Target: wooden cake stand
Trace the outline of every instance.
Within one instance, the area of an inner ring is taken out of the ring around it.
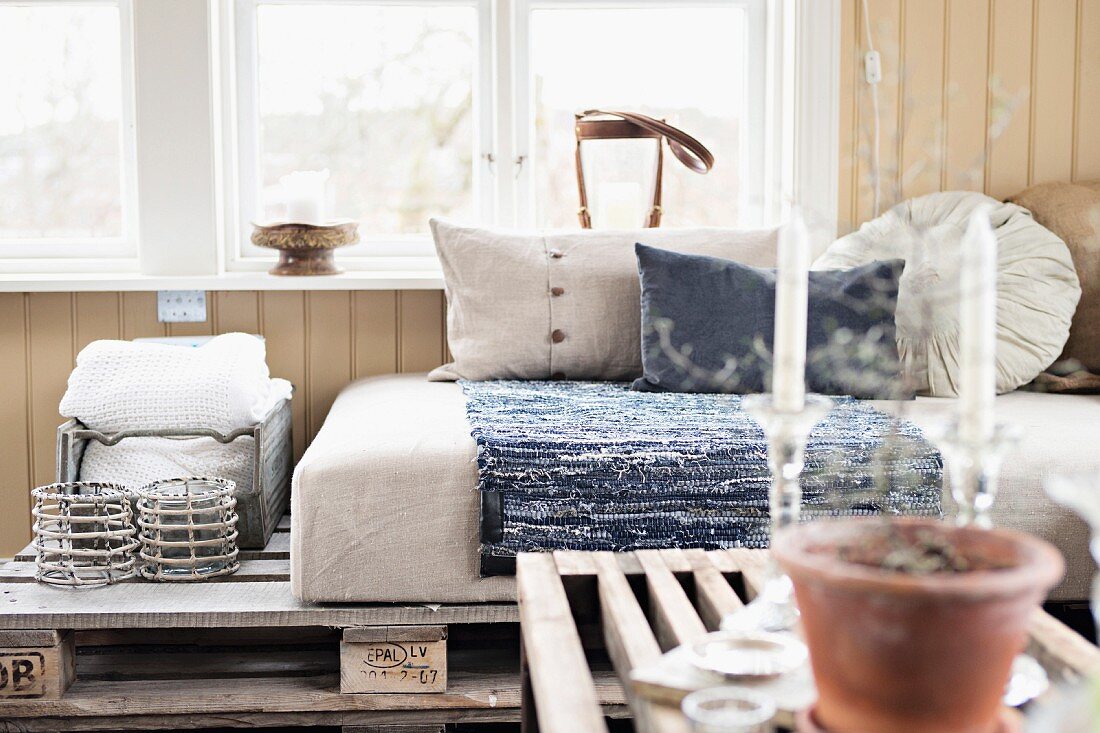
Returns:
[[[254,223],[251,241],[257,246],[277,250],[279,254],[279,262],[268,273],[281,276],[332,275],[344,272],[334,262],[333,250],[359,241],[357,221],[339,220],[321,224],[290,222]]]

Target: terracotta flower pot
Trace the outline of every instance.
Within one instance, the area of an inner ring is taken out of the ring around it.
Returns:
[[[778,561],[793,581],[819,695],[814,714],[818,724],[831,733],[990,733],[996,729],[1013,658],[1025,647],[1030,617],[1065,571],[1061,555],[1046,542],[1019,532],[955,527],[938,521],[903,519],[847,519],[799,525],[780,532],[772,545]],[[912,540],[945,540],[967,561],[981,569],[920,575],[891,571],[840,559],[837,547],[858,548],[871,559],[889,536]]]

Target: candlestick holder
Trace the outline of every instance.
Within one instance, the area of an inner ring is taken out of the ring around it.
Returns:
[[[288,276],[332,275],[344,272],[334,262],[333,249],[356,243],[359,239],[357,222],[349,220],[338,220],[321,224],[290,222],[253,223],[252,243],[257,246],[277,250],[279,254],[279,262],[268,272],[273,275]]]
[[[769,501],[771,536],[784,527],[798,523],[801,511],[802,493],[799,478],[803,468],[806,442],[810,431],[831,409],[834,401],[818,395],[808,395],[801,411],[779,410],[770,394],[745,396],[742,404],[746,412],[762,426],[768,446],[768,462],[771,478]],[[732,631],[781,631],[791,629],[797,622],[800,614],[794,601],[792,582],[769,553],[764,585],[750,603],[722,620],[721,629]]]
[[[955,522],[961,526],[972,525],[982,528],[992,528],[991,510],[996,497],[1000,471],[1005,455],[1018,442],[1021,432],[1016,425],[998,424],[989,438],[976,440],[962,435],[957,422],[952,422],[940,429],[934,438],[943,455],[950,483],[952,496],[959,507]]]

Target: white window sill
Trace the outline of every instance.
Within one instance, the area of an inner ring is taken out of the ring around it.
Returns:
[[[355,270],[349,269],[342,274],[326,276],[273,276],[263,272],[233,272],[211,275],[175,276],[147,275],[129,272],[117,273],[0,273],[0,292],[64,292],[190,290],[226,291],[253,290],[437,290],[443,288],[443,278],[437,262],[432,258],[434,267],[400,270],[371,269]]]

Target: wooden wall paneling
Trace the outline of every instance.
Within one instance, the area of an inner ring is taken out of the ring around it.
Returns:
[[[353,377],[357,379],[368,376],[393,373],[397,371],[398,348],[397,333],[397,291],[357,291],[352,294]]]
[[[1095,0],[1078,0],[1077,57],[1077,76],[1075,92],[1076,103],[1074,140],[1075,146],[1073,180],[1100,180],[1100,3]]]
[[[875,45],[881,56],[884,77],[878,85],[879,107],[878,111],[881,128],[880,154],[881,200],[880,213],[886,211],[901,198],[898,184],[900,143],[900,64],[902,37],[902,0],[869,0],[870,21]],[[858,179],[856,213],[856,221],[861,222],[873,218],[873,179],[871,165],[871,145],[874,115],[869,84],[859,84],[859,125],[860,143],[856,148]]]
[[[122,302],[122,324],[123,332],[122,339],[132,339],[142,337],[155,337],[167,335],[165,324],[159,322],[157,318],[156,292],[126,292],[121,294]]]
[[[398,292],[399,316],[399,354],[398,371],[403,372],[413,372],[428,371],[443,363],[443,345],[445,329],[441,317],[443,295],[441,291],[415,290]]]
[[[855,229],[856,216],[855,207],[857,184],[857,150],[859,138],[858,130],[857,91],[864,82],[862,57],[866,51],[865,38],[862,28],[862,11],[859,0],[841,0],[840,75],[839,144],[838,197],[838,234],[843,235]]]
[[[0,511],[0,557],[9,557],[17,553],[30,537],[29,492],[33,485],[30,460],[32,456],[28,381],[27,318],[27,295],[20,293],[2,293],[0,297],[0,407]]]
[[[945,69],[945,159],[940,190],[970,190],[983,191],[985,187],[986,147],[988,126],[989,96],[989,26],[992,0],[948,0],[945,33],[946,62]]]
[[[56,429],[62,420],[58,410],[74,361],[74,326],[72,316],[74,293],[30,293],[28,297],[29,350],[31,425],[32,480],[37,485],[51,483],[55,478],[55,465]]]
[[[990,141],[985,190],[991,196],[1001,199],[1018,192],[1028,185],[1030,169],[1030,134],[1032,101],[1030,97],[1033,60],[1032,47],[1035,0],[993,0],[990,82]]]
[[[268,364],[272,376],[288,379],[296,388],[292,402],[294,455],[296,461],[300,458],[307,444],[306,407],[309,400],[308,382],[306,372],[305,336],[306,332],[305,311],[305,293],[301,291],[271,291],[259,293],[260,331],[265,337]]]
[[[1032,81],[1032,116],[1030,150],[1031,168],[1029,178],[1031,183],[1071,180],[1073,170],[1074,112],[1077,67],[1076,62],[1078,1],[1074,0],[1045,0],[1036,3],[1034,60],[1035,64]]]
[[[902,108],[900,187],[903,199],[940,191],[944,156],[943,135],[945,125],[944,110],[945,25],[946,0],[907,0],[904,4],[901,74]]]
[[[352,347],[351,328],[352,320],[351,293],[346,291],[315,291],[306,294],[307,328],[306,332],[307,372],[307,436],[310,441],[320,428],[336,396],[352,379]]]
[[[74,343],[73,352],[76,356],[85,346],[93,341],[104,339],[120,339],[122,335],[122,301],[119,293],[83,292],[74,294],[73,310],[74,332]]]
[[[211,294],[215,303],[213,325],[213,331],[217,334],[236,332],[255,334],[260,334],[260,300],[259,293],[255,291],[223,291]]]

